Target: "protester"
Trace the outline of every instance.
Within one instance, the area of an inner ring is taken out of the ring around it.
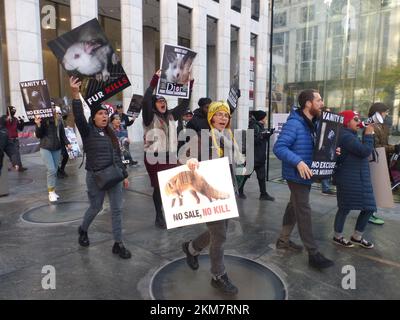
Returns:
[[[276,199],[268,194],[266,190],[266,172],[265,168],[266,160],[266,152],[268,141],[270,137],[273,133],[273,131],[268,131],[265,127],[267,120],[267,114],[263,111],[259,110],[257,111],[253,111],[249,120],[249,129],[254,130],[254,170],[250,174],[245,176],[244,180],[239,188],[239,197],[243,199],[247,198],[244,192],[244,186],[246,182],[251,176],[254,171],[256,171],[256,173],[260,191],[260,195],[259,200],[266,200],[273,201]]]
[[[208,230],[193,240],[182,244],[182,248],[186,256],[186,260],[189,267],[194,270],[199,269],[198,256],[203,249],[210,245],[209,250],[212,277],[211,281],[211,285],[223,293],[229,295],[234,295],[238,293],[238,289],[229,279],[225,269],[224,260],[224,247],[228,225],[228,220],[219,220],[221,221],[210,222],[206,223]],[[230,130],[230,125],[231,113],[228,104],[222,101],[210,103],[207,118],[211,135],[211,142],[207,141],[201,141],[201,143],[209,143],[209,152],[212,158],[221,158],[227,155],[232,165],[231,169],[233,182],[235,179],[234,168],[235,164],[244,162],[244,160]],[[188,160],[187,164],[190,170],[195,170],[199,167],[199,163],[196,158]],[[223,145],[221,141],[223,138]]]
[[[188,123],[192,120],[193,116],[193,114],[190,109],[189,109],[184,112],[184,114],[178,119],[177,134],[179,139],[179,135],[183,130],[183,133],[185,133],[187,128]],[[178,151],[185,143],[189,141],[189,137],[187,137],[185,141],[178,140]]]
[[[5,126],[8,132],[9,143],[7,145],[4,151],[9,157],[13,167],[20,172],[27,170],[27,168],[23,167],[21,160],[19,142],[18,135],[18,131],[22,131],[24,128],[24,119],[15,117],[16,112],[16,108],[13,106],[9,106],[7,109],[7,114],[3,116],[5,122]]]
[[[194,111],[192,119],[188,122],[187,127],[189,129],[195,130],[196,132],[200,132],[202,129],[209,130],[209,127],[207,119],[208,110],[209,106],[212,101],[209,97],[204,97],[199,99],[198,104],[199,108]]]
[[[144,143],[144,162],[151,181],[151,185],[153,188],[153,200],[156,212],[155,224],[158,228],[165,229],[166,227],[165,219],[162,212],[162,203],[158,180],[157,172],[175,167],[177,164],[176,158],[177,146],[177,130],[175,122],[189,107],[190,99],[183,99],[182,103],[173,109],[168,110],[166,99],[162,96],[152,94],[157,85],[161,72],[160,70],[154,74],[149,86],[147,89],[143,98],[143,111]],[[190,92],[193,85],[193,79],[190,83]],[[155,161],[149,161],[151,159]]]
[[[59,195],[55,193],[58,166],[60,159],[61,150],[65,145],[69,149],[72,147],[66,136],[63,124],[60,115],[56,113],[55,109],[53,108],[54,117],[43,119],[38,116],[35,116],[35,122],[36,126],[35,133],[36,137],[40,140],[40,154],[47,168],[47,185],[49,196],[49,202],[55,202],[59,199]]]
[[[67,177],[69,175],[65,172],[65,168],[68,162],[69,158],[68,149],[64,146],[62,146],[61,151],[61,162],[57,172],[57,177],[63,179]],[[55,106],[56,115],[57,113],[62,119],[63,124],[64,128],[67,126],[66,122],[68,115],[69,114],[62,114],[62,110],[59,106]]]
[[[316,90],[309,89],[302,91],[299,95],[298,100],[300,108],[292,111],[287,121],[284,125],[273,150],[275,154],[282,162],[282,176],[287,181],[291,194],[283,219],[283,223],[282,230],[276,244],[277,249],[284,249],[299,252],[302,250],[302,246],[296,244],[289,239],[296,222],[301,239],[307,250],[309,255],[309,262],[310,266],[320,269],[332,266],[334,263],[322,255],[319,251],[312,232],[311,211],[309,200],[312,181],[312,173],[310,169],[316,136],[316,119],[320,116],[323,105],[323,101],[320,95]]]
[[[110,118],[110,122],[115,134],[117,137],[119,142],[122,155],[122,158],[129,161],[129,165],[133,166],[133,160],[129,150],[130,141],[128,137],[128,131],[122,127],[120,117],[118,114],[113,114]]]
[[[85,169],[86,169],[86,182],[90,206],[85,213],[83,221],[78,230],[79,236],[79,244],[84,247],[89,246],[88,230],[94,219],[101,210],[104,202],[105,195],[108,195],[112,217],[112,230],[115,243],[112,249],[112,254],[117,254],[123,259],[127,259],[131,258],[131,253],[124,245],[122,241],[122,187],[128,188],[129,183],[126,178],[112,187],[106,190],[101,190],[96,183],[95,173],[104,169],[114,164],[120,168],[123,172],[125,177],[129,176],[121,160],[119,144],[117,138],[112,130],[109,126],[109,116],[107,107],[103,105],[98,105],[91,109],[91,117],[88,123],[85,117],[82,104],[79,93],[81,83],[78,78],[70,77],[70,84],[73,99],[72,104],[75,121],[83,142],[83,146],[87,157]]]
[[[375,125],[369,125],[365,130],[362,143],[356,134],[361,120],[357,112],[350,110],[346,110],[340,113],[344,118],[344,127],[341,131],[338,145],[341,149],[341,154],[338,158],[335,173],[335,179],[337,190],[337,194],[338,210],[335,217],[333,242],[346,247],[353,247],[355,243],[365,248],[374,248],[372,243],[362,237],[369,219],[372,214],[376,209],[376,205],[370,177],[369,162],[368,158],[371,154],[373,150]],[[357,220],[354,232],[349,241],[342,234],[347,215],[352,210],[361,210]]]
[[[400,144],[395,145],[389,144],[390,129],[388,125],[384,123],[374,123],[375,134],[374,135],[374,148],[384,147],[387,156],[388,164],[391,157],[394,153],[400,153]],[[389,112],[389,107],[382,103],[378,102],[371,105],[368,114],[369,118],[374,116],[378,112],[381,116],[383,120],[386,118]],[[369,222],[376,225],[383,225],[385,221],[381,218],[376,216],[375,212],[370,216]]]

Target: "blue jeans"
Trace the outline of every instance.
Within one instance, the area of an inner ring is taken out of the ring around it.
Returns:
[[[61,149],[55,151],[51,151],[46,149],[40,148],[40,153],[43,160],[47,168],[47,187],[49,191],[54,191],[55,187],[56,187],[57,173],[59,161],[60,159]]]
[[[328,179],[322,179],[321,182],[322,192],[326,192],[330,190],[331,184],[331,178],[326,178]]]
[[[115,242],[122,242],[122,182],[118,183],[117,185],[110,189],[105,191],[100,190],[95,182],[94,175],[92,171],[87,171],[86,176],[86,181],[88,192],[88,197],[90,204],[90,206],[85,213],[82,225],[81,227],[83,231],[87,231],[92,222],[97,215],[102,209],[105,196],[106,192],[109,198],[110,207],[112,214],[112,229],[113,235]]]
[[[349,214],[350,210],[344,210],[339,208],[336,214],[334,224],[334,231],[337,233],[341,234],[343,231],[344,225],[348,214]],[[373,211],[364,210],[360,211],[356,224],[355,229],[355,230],[361,233],[364,232],[367,225],[369,219],[373,213]]]

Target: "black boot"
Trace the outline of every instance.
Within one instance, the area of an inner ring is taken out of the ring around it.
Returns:
[[[238,292],[238,288],[231,282],[226,273],[224,275],[220,276],[215,279],[214,276],[211,280],[211,285],[215,288],[217,289],[224,294],[229,295],[236,295]]]
[[[125,248],[125,247],[122,242],[115,242],[113,246],[112,251],[113,254],[117,254],[123,259],[129,259],[131,258],[131,254],[129,250]]]
[[[271,196],[267,193],[263,194],[260,194],[260,195],[259,199],[261,200],[274,201],[275,199],[275,198]]]
[[[325,257],[319,252],[317,252],[317,253],[313,255],[309,255],[309,265],[313,267],[318,269],[322,269],[330,267],[334,265],[334,262],[330,260]]]
[[[196,270],[199,268],[198,257],[197,255],[192,255],[189,250],[189,243],[191,242],[186,242],[182,244],[182,249],[183,251],[186,255],[186,261],[188,265],[192,270]]]
[[[83,247],[88,247],[90,244],[88,236],[88,233],[82,230],[81,226],[80,225],[78,229],[79,237],[79,241],[78,239],[79,244]]]

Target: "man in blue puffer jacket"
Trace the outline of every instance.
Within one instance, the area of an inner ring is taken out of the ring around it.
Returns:
[[[301,92],[298,98],[300,108],[292,111],[278,138],[273,150],[275,154],[282,162],[282,176],[287,181],[291,194],[283,219],[283,225],[282,230],[276,245],[277,249],[285,249],[300,252],[303,248],[290,240],[290,236],[296,223],[301,239],[309,254],[309,264],[313,267],[320,269],[329,267],[333,265],[333,261],[326,258],[319,252],[312,233],[311,210],[309,202],[309,198],[312,181],[312,173],[310,169],[315,141],[316,135],[316,119],[320,116],[323,105],[323,101],[320,95],[316,90],[309,89]]]

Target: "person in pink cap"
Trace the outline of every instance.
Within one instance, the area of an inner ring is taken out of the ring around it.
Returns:
[[[338,144],[341,149],[341,154],[338,158],[334,178],[337,189],[337,198],[338,210],[335,217],[333,243],[349,248],[356,244],[364,248],[372,249],[375,245],[362,236],[372,213],[376,211],[376,205],[370,177],[369,162],[368,158],[372,153],[374,146],[374,124],[366,126],[362,142],[358,137],[357,132],[360,128],[361,120],[357,112],[350,110],[346,110],[340,113],[344,118],[344,127],[341,131]],[[354,232],[349,241],[343,235],[343,230],[347,215],[352,210],[360,210],[355,227]]]

